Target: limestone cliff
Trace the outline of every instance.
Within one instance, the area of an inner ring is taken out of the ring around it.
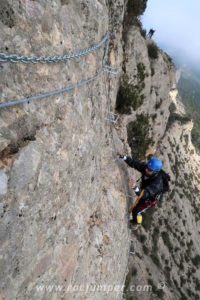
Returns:
[[[112,33],[109,48],[109,63],[120,71],[116,76],[103,71],[94,81],[70,93],[22,105],[0,110],[0,242],[0,299],[122,299],[124,281],[126,299],[157,299],[162,297],[169,299],[198,299],[199,279],[199,233],[198,229],[199,215],[199,158],[191,142],[190,134],[192,123],[187,117],[176,93],[175,70],[167,55],[159,49],[156,58],[151,57],[152,42],[145,39],[138,24],[128,22],[127,1],[92,1],[55,0],[51,1],[16,1],[2,0],[0,6],[1,52],[41,56],[60,55],[89,47],[98,43],[108,31]],[[68,63],[40,64],[1,63],[1,102],[25,97],[62,88],[93,77],[101,70],[105,50],[102,46],[98,51]],[[165,161],[165,169],[170,172],[173,181],[170,195],[165,197],[153,216],[145,216],[144,226],[132,234],[129,228],[127,210],[132,193],[128,188],[128,177],[135,172],[126,167],[124,163],[116,160],[116,152],[138,154],[143,159],[147,148],[152,148]],[[124,88],[131,91],[131,102],[125,107],[130,112],[123,112],[123,98],[121,94]],[[130,285],[149,284],[154,288],[147,292],[130,291]],[[167,282],[163,290],[155,287],[162,282]],[[114,112],[118,117],[116,123],[112,122]],[[128,256],[134,243],[134,255]]]
[[[144,215],[143,227],[131,233],[131,253],[128,264],[129,272],[126,280],[125,299],[199,299],[200,281],[199,265],[200,261],[199,225],[200,219],[199,185],[200,173],[199,169],[200,158],[191,142],[191,131],[194,123],[187,116],[176,87],[176,72],[170,59],[164,51],[159,50],[156,56],[152,52],[152,41],[144,39],[137,27],[132,27],[129,33],[125,47],[125,68],[129,84],[125,86],[134,91],[135,100],[141,100],[137,108],[131,114],[122,116],[118,132],[119,136],[129,143],[126,148],[129,153],[136,154],[144,158],[145,154],[149,152],[154,153],[164,160],[164,169],[171,174],[171,192],[163,197],[157,209],[150,211]],[[129,168],[130,175],[134,173]],[[148,285],[153,289],[148,290]],[[124,82],[122,78],[122,87]]]

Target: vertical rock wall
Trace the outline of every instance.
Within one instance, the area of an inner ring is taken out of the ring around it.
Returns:
[[[151,58],[148,49],[152,41],[144,39],[138,26],[126,26],[126,41],[124,37],[126,1],[74,1],[70,0],[38,1],[20,1],[2,0],[0,4],[0,52],[42,56],[58,55],[79,50],[98,43],[108,31],[112,32],[109,48],[109,62],[125,74],[133,87],[136,98],[142,100],[130,114],[120,114],[116,125],[110,121],[115,113],[116,101],[123,78],[102,73],[95,81],[70,93],[0,111],[0,299],[121,299],[126,277],[126,288],[150,284],[151,291],[125,290],[127,299],[199,299],[199,230],[199,157],[191,142],[192,123],[186,116],[176,91],[175,70],[167,55],[159,49],[157,58]],[[1,85],[1,102],[59,89],[95,76],[102,67],[105,48],[101,47],[97,52],[68,63],[47,64],[26,64],[0,63]],[[171,193],[166,196],[154,214],[146,214],[144,225],[132,234],[128,228],[127,205],[132,197],[127,184],[129,176],[140,175],[116,160],[116,152],[141,154],[149,148],[164,160],[165,168],[172,176]],[[164,282],[165,286],[160,289],[158,285]],[[133,242],[130,248],[130,236]],[[128,259],[129,249],[132,253]],[[131,123],[132,129],[127,131]]]
[[[118,139],[113,134],[113,125],[107,120],[114,111],[118,78],[111,78],[103,72],[100,77],[88,85],[67,94],[0,111],[0,134],[1,167],[0,176],[1,200],[0,239],[1,243],[0,256],[0,299],[94,299],[94,291],[68,293],[66,289],[71,285],[84,285],[84,291],[87,285],[116,284],[121,285],[125,280],[128,250],[128,234],[126,214],[126,199],[119,169],[114,160],[114,146]],[[1,1],[1,46],[1,52],[5,52],[39,56],[60,55],[89,47],[99,42],[108,31],[113,22],[109,20],[109,11],[105,1],[8,1]],[[61,88],[92,77],[101,69],[104,55],[104,46],[98,51],[83,58],[66,63],[50,64],[19,64],[5,63],[1,64],[1,101],[20,98]],[[120,66],[120,43],[117,51],[111,54],[113,63]],[[107,299],[107,293],[102,290],[95,293],[95,299]],[[47,290],[49,285],[58,285],[62,287],[60,292]],[[122,290],[118,293],[112,293],[109,299],[121,298]],[[115,41],[120,40],[120,29]],[[123,1],[121,1],[121,12],[123,17]],[[118,3],[114,3],[113,10],[117,9]]]
[[[125,299],[199,299],[200,271],[199,273],[200,253],[199,235],[200,209],[199,198],[200,194],[199,183],[200,174],[199,170],[200,158],[191,142],[191,131],[194,123],[189,119],[176,89],[176,73],[173,65],[167,55],[158,48],[157,58],[151,57],[149,48],[153,41],[144,39],[138,27],[132,27],[127,36],[127,42],[125,46],[125,56],[126,60],[124,66],[129,85],[134,91],[135,100],[140,95],[142,102],[137,109],[133,110],[131,114],[122,116],[118,133],[121,138],[129,141],[126,145],[127,153],[136,153],[141,156],[140,148],[144,156],[146,151],[159,156],[164,162],[164,168],[171,176],[171,191],[163,197],[156,210],[150,210],[144,214],[143,226],[132,232],[131,236],[132,242],[128,266],[129,272],[126,279]],[[134,174],[139,178],[139,173],[129,169],[130,176]]]

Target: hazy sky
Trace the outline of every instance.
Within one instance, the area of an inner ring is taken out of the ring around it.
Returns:
[[[176,53],[185,56],[194,61],[200,61],[200,0],[148,0],[147,8],[142,19],[143,26],[148,30],[153,27],[156,31],[153,38],[162,48],[164,47],[167,52],[173,56]]]

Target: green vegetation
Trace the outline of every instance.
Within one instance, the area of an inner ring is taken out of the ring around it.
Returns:
[[[165,264],[164,271],[164,272],[168,285],[171,285],[171,273],[170,275],[171,271],[171,267],[166,265]]]
[[[149,116],[147,115],[139,114],[141,115],[137,115],[137,120],[133,122],[130,122],[127,127],[128,138],[128,142],[131,148],[132,153],[133,157],[137,157],[140,159],[144,159],[146,151],[149,145],[153,143],[153,142],[149,135],[149,126],[150,128],[149,121]]]
[[[138,79],[138,82],[140,86],[140,88],[144,88],[145,86],[144,82],[145,78],[147,75],[145,72],[145,66],[144,64],[140,62],[140,63],[137,64],[137,71],[138,77],[137,75]]]
[[[157,288],[152,279],[150,277],[148,280],[148,286],[149,284],[152,288],[152,292],[158,296],[160,300],[161,299],[164,299],[164,295],[165,295],[163,291],[163,290]]]
[[[155,107],[156,110],[160,108],[163,102],[163,99],[161,97],[159,102],[156,102]]]
[[[153,121],[155,121],[155,120],[157,117],[157,113],[155,113],[151,115]]]
[[[153,77],[155,74],[155,70],[151,65],[151,76]],[[151,94],[153,90],[151,88]]]
[[[133,108],[133,110],[135,110],[142,105],[144,97],[144,96],[140,94],[140,90],[138,86],[136,85],[130,84],[127,79],[124,79],[119,89],[117,97],[116,105],[116,109],[119,113],[126,114],[131,114]]]
[[[145,255],[149,255],[149,248],[148,250],[147,246],[143,245],[143,250]]]
[[[152,290],[155,294],[157,290],[157,288],[152,279],[150,277],[148,280],[148,286],[149,284],[152,288]]]
[[[185,105],[189,115],[191,116],[194,121],[194,126],[192,132],[192,141],[196,149],[200,150],[200,117],[199,119],[200,111],[200,80],[188,70],[184,70],[181,75],[181,77],[178,83],[178,89],[181,96],[182,100]]]
[[[196,123],[195,121],[194,127],[192,131],[192,141],[194,145],[195,145],[198,150],[200,150],[200,123],[198,120]]]
[[[146,235],[142,234],[140,237],[140,239],[141,243],[145,243],[145,242],[147,239]]]
[[[152,43],[151,43],[149,44],[148,45],[148,54],[151,59],[156,59],[158,58],[159,50],[156,44]]]
[[[152,236],[152,242],[153,246],[152,247],[152,251],[150,256],[154,263],[159,267],[161,266],[160,260],[158,254],[159,253],[158,249],[158,245],[159,233],[160,235],[159,231],[159,227],[154,227],[154,230]]]
[[[144,80],[147,75],[145,72],[145,67],[143,63],[139,63],[137,66],[137,78],[138,84],[132,84],[129,79],[127,75],[126,74],[122,80],[122,81],[118,92],[116,104],[116,109],[119,113],[126,114],[131,114],[132,110],[136,110],[143,104],[144,96],[142,93],[143,88],[144,90],[145,84]]]
[[[159,227],[154,227],[154,230],[152,236],[152,240],[153,244],[152,251],[153,253],[157,253],[158,251],[158,245],[159,233],[160,235],[159,231]]]
[[[170,57],[168,53],[164,52],[169,62],[169,63],[174,64],[173,61],[172,57],[171,56]]]
[[[61,0],[61,4],[64,5],[68,5],[69,4],[69,0]]]
[[[147,214],[145,214],[145,218],[143,220],[142,225],[146,231],[150,230],[151,226],[152,226],[153,218],[153,213],[154,213],[153,209],[149,209]]]
[[[178,121],[179,122],[183,125],[186,124],[191,121],[191,117],[188,115],[181,115],[174,112],[175,113],[171,113],[168,119],[167,126],[166,125],[166,130],[168,130],[173,124],[173,123]]]
[[[199,291],[200,291],[200,280],[199,282],[198,278],[196,278],[196,283],[195,281],[196,285],[196,290]]]
[[[197,267],[200,265],[200,255],[197,255],[191,259],[194,265]]]
[[[127,12],[133,16],[137,17],[143,14],[146,8],[147,4],[147,0],[128,0],[127,7]]]
[[[172,251],[173,250],[173,246],[171,242],[169,237],[169,233],[166,231],[165,231],[161,233],[164,244],[168,247],[169,251]]]
[[[128,33],[131,26],[135,26],[139,27],[140,31],[142,36],[146,37],[146,31],[147,30],[143,29],[140,17],[144,12],[146,8],[147,2],[147,0],[128,0],[127,3],[125,15],[123,25],[123,39],[125,42],[126,43]]]
[[[172,102],[169,107],[169,110],[171,114],[175,112],[176,110],[176,106],[174,102]]]
[[[180,282],[181,286],[185,285],[187,281],[185,277],[182,275],[180,278]]]
[[[131,274],[132,272],[132,276],[137,276],[137,268],[133,267]]]

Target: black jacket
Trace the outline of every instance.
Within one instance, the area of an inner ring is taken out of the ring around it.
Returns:
[[[142,179],[140,188],[145,191],[145,193],[142,199],[145,200],[151,200],[155,199],[155,197],[163,192],[163,181],[161,172],[159,172],[149,177],[148,178],[145,174],[145,169],[147,168],[147,164],[138,160],[132,159],[134,158],[126,157],[128,158],[124,161],[131,167],[134,168],[140,172],[142,173]]]

